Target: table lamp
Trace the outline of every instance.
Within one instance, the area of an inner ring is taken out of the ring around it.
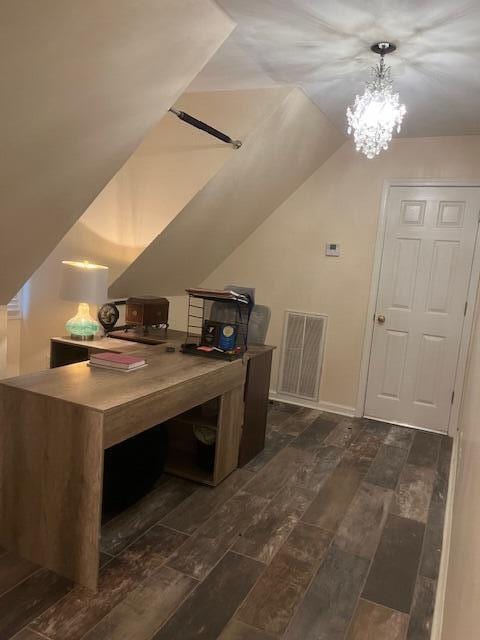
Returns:
[[[72,339],[81,340],[92,340],[100,327],[99,323],[90,316],[89,304],[103,304],[107,298],[108,267],[91,263],[87,261],[82,262],[70,261],[62,261],[62,282],[60,295],[62,299],[79,303],[76,315],[66,323],[66,329]]]

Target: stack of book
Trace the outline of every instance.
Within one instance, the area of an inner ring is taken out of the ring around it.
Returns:
[[[114,370],[130,371],[145,367],[147,364],[144,358],[125,354],[124,353],[102,352],[92,355],[90,358],[89,364],[91,367]]]

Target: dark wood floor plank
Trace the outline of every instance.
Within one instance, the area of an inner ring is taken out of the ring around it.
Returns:
[[[169,477],[160,486],[134,505],[110,521],[102,528],[101,547],[102,551],[115,555],[152,526],[157,523],[189,496],[198,489],[198,485],[178,478]]]
[[[408,428],[397,426],[392,426],[385,440],[385,445],[399,447],[408,450],[410,449],[415,434],[415,430]]]
[[[325,419],[324,417],[317,417],[291,444],[291,446],[308,452],[314,454],[318,454],[325,443],[325,440],[338,424],[334,421]]]
[[[380,438],[383,445],[385,441],[389,434],[391,429],[391,424],[371,419],[365,418],[361,420],[365,426],[365,431],[373,434]]]
[[[420,431],[416,431],[408,459],[408,463],[432,469],[437,467],[442,439],[442,436],[432,433]]]
[[[368,600],[404,613],[409,613],[411,607],[422,547],[425,526],[420,522],[403,518],[395,515],[389,515],[363,591],[363,597]]]
[[[262,510],[269,503],[265,498],[241,491],[221,507],[212,518],[208,521],[180,547],[168,562],[169,566],[195,578],[201,580],[205,577],[240,535],[251,525],[255,524],[261,516]]]
[[[371,483],[390,489],[395,489],[397,485],[399,477],[405,463],[407,457],[408,451],[402,448],[385,445],[382,445],[366,476],[366,480]]]
[[[451,439],[446,437],[442,439],[438,465],[428,516],[420,570],[421,575],[436,581],[438,579],[443,541],[443,532],[449,479],[451,456]]]
[[[237,469],[217,487],[201,487],[196,491],[184,500],[161,520],[161,523],[173,528],[184,533],[191,534],[195,531],[209,519],[215,511],[234,495],[253,477],[252,473],[243,469]]]
[[[343,550],[367,559],[371,559],[376,551],[388,514],[393,495],[392,491],[363,481],[338,530],[335,540],[336,546]]]
[[[312,491],[293,485],[286,485],[263,510],[256,520],[238,538],[232,549],[237,552],[268,564],[287,538],[294,527],[309,505],[315,495]]]
[[[263,450],[244,467],[244,469],[255,473],[259,471],[278,453],[289,444],[293,441],[293,436],[272,430],[266,434],[265,441],[265,446]]]
[[[394,514],[426,523],[435,480],[435,470],[410,464],[406,464],[403,469],[398,484],[391,510]]]
[[[218,637],[250,590],[258,578],[264,567],[261,563],[234,553],[228,552],[213,570],[180,607],[177,611],[151,640],[212,640]]]
[[[28,625],[35,618],[68,593],[73,586],[71,582],[45,569],[41,569],[0,597],[0,639],[6,640]]]
[[[331,532],[327,532],[304,524],[298,524],[293,531],[286,542],[262,575],[235,616],[246,623],[274,635],[279,635],[284,632],[321,561],[327,552],[332,536]]]
[[[363,474],[356,468],[348,465],[344,466],[342,462],[331,474],[327,479],[308,509],[302,518],[304,522],[315,525],[330,531],[335,532],[348,509],[362,480]]]
[[[365,474],[368,471],[380,448],[383,443],[384,437],[382,433],[379,434],[370,430],[364,429],[355,441],[350,445],[345,453],[343,460],[348,463],[358,468],[358,470]]]
[[[149,640],[154,634],[199,583],[197,581],[168,567],[163,566],[138,587],[131,592],[90,631],[81,640]]]
[[[299,412],[302,408],[300,406],[279,402],[273,402],[269,404],[269,408],[267,416],[267,426],[274,429],[282,424],[292,415]]]
[[[434,495],[431,502],[427,522],[421,563],[420,568],[420,574],[433,580],[438,580],[443,540],[443,531],[446,505],[444,501],[439,499]]]
[[[450,437],[444,436],[441,443],[438,463],[437,468],[437,491],[441,498],[442,498],[446,501],[450,476],[451,460],[453,440]]]
[[[39,569],[39,566],[24,559],[12,553],[6,553],[0,556],[0,595],[9,590],[34,572]]]
[[[58,603],[52,607],[30,625],[35,630],[54,640],[79,640],[98,623],[137,586],[160,568],[171,553],[186,539],[185,535],[157,525],[104,567],[100,572],[98,591],[94,593],[82,587],[77,587]]]
[[[367,560],[346,553],[332,546],[317,574],[311,584],[284,636],[285,640],[343,640],[346,631],[354,610],[356,602],[367,573],[369,564]]]
[[[301,434],[314,420],[320,416],[320,411],[303,407],[299,411],[294,413],[277,427],[274,428],[281,432],[295,437]]]
[[[328,421],[332,421],[336,423],[338,423],[344,420],[348,416],[336,413],[329,412],[325,411],[319,411],[320,415],[319,417],[323,419]]]
[[[275,637],[265,632],[247,625],[235,619],[232,619],[225,628],[217,640],[274,640]]]
[[[410,618],[410,622],[407,635],[407,640],[429,640],[431,636],[432,624],[434,610],[436,586],[436,582],[424,577],[419,577],[416,587],[414,601]]]
[[[350,419],[346,419],[337,424],[333,431],[329,434],[325,440],[325,445],[330,445],[343,448],[347,448],[358,436],[364,428],[363,424],[357,421]]]
[[[291,476],[303,465],[314,460],[314,456],[311,452],[291,446],[288,446],[281,451],[264,467],[255,476],[245,487],[247,492],[269,499],[273,498],[284,485],[291,481]]]
[[[347,635],[345,640],[404,640],[408,625],[409,619],[407,615],[401,613],[364,600],[360,599]]]
[[[338,465],[344,455],[344,449],[333,446],[322,446],[314,456],[303,464],[299,465],[291,477],[292,483],[313,491],[314,493],[318,493],[323,484],[329,476]]]

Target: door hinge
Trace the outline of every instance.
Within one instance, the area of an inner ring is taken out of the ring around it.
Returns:
[[[455,395],[455,391],[452,391],[451,402],[451,404],[453,404]]]
[[[468,307],[468,301],[465,302],[464,311],[464,316],[466,316]]]

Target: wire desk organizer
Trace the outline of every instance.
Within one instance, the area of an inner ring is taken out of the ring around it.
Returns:
[[[248,328],[253,302],[249,295],[241,294],[231,291],[199,289],[187,289],[188,297],[188,311],[187,334],[186,340],[180,349],[185,353],[218,359],[232,360],[242,357],[248,346]]]

